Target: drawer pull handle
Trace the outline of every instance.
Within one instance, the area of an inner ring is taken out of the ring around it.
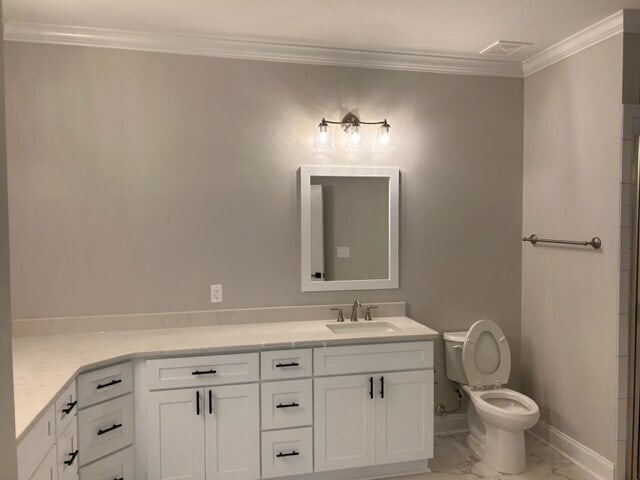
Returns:
[[[104,429],[100,429],[97,431],[97,435],[99,435],[99,436],[122,427],[124,425],[120,424],[113,424],[112,426]]]
[[[280,452],[275,456],[281,458],[282,457],[297,456],[301,454],[297,451],[294,450],[290,452]]]
[[[209,395],[209,414],[212,415],[213,413],[213,397],[212,390],[210,390],[208,391]]]
[[[200,415],[200,392],[198,389],[196,392],[196,414],[199,415]]]
[[[216,374],[216,370],[211,369],[206,371],[194,370],[192,373],[192,375],[201,375],[212,374]]]
[[[380,394],[382,399],[384,399],[384,378],[382,375],[380,378]]]
[[[66,464],[64,465],[70,466],[73,464],[79,452],[79,450],[75,450],[75,451],[69,454],[68,454],[70,458],[62,463]]]
[[[295,402],[291,402],[291,403],[284,404],[280,403],[276,405],[276,408],[285,408],[298,407],[300,406],[299,403]]]
[[[288,363],[278,363],[274,366],[277,368],[296,367],[300,366],[298,362],[290,362]]]
[[[118,478],[114,478],[114,480],[124,480],[124,477],[116,477]]]
[[[61,411],[66,415],[70,414],[73,409],[76,405],[77,403],[77,399],[76,401],[70,402],[67,403],[67,407],[62,409]]]
[[[116,379],[104,384],[98,384],[96,387],[97,391],[98,390],[108,387],[118,384],[122,382],[122,379]]]
[[[373,385],[373,377],[370,377],[369,380],[369,393],[370,399],[372,399],[374,398]]]

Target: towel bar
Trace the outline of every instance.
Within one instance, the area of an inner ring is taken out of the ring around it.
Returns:
[[[545,243],[562,244],[569,245],[590,246],[595,249],[599,249],[602,244],[600,237],[594,237],[589,241],[578,241],[566,240],[546,239],[538,238],[536,234],[532,234],[528,237],[523,237],[522,240],[524,242],[529,242],[533,245],[536,245],[538,243]]]

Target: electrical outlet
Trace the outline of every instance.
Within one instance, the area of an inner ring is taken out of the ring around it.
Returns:
[[[211,299],[211,303],[220,303],[223,301],[222,284],[218,284],[214,285],[211,285],[210,288]]]
[[[337,247],[337,257],[340,258],[350,258],[350,247]]]

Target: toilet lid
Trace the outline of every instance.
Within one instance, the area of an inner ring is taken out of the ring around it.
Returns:
[[[468,331],[462,352],[462,361],[464,370],[470,386],[493,386],[497,384],[503,385],[507,383],[510,374],[511,360],[510,350],[506,337],[498,325],[489,320],[480,320],[473,324]]]

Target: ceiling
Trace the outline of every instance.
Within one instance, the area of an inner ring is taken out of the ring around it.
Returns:
[[[221,38],[387,52],[408,52],[477,57],[480,50],[497,40],[508,40],[534,43],[509,59],[521,61],[621,9],[640,8],[640,0],[3,0],[4,24],[39,24],[93,27],[146,32],[199,34]]]

